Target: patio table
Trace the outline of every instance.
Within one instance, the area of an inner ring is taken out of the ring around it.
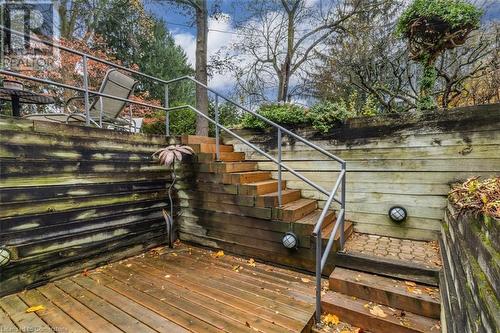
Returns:
[[[35,92],[23,89],[23,85],[19,82],[4,80],[4,86],[0,88],[0,100],[11,101],[12,105],[12,115],[15,117],[20,117],[21,104],[34,104],[41,105],[52,104],[56,102],[53,97],[48,95]]]

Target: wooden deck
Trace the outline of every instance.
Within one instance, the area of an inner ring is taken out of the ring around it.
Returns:
[[[51,283],[0,299],[0,332],[165,332],[301,332],[314,313],[314,277],[228,255],[217,256],[215,252],[179,244],[174,250],[161,248],[142,255]],[[45,309],[34,312],[27,312],[28,308],[41,305]]]

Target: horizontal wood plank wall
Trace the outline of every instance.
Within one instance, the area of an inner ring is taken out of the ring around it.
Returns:
[[[14,259],[10,264],[0,269],[0,295],[38,284],[108,262],[130,256],[165,242],[165,224],[160,212],[166,205],[166,188],[170,175],[164,168],[155,164],[151,157],[152,152],[166,144],[166,138],[124,133],[44,122],[0,118],[0,246],[6,246],[12,251]]]
[[[472,176],[487,176],[500,174],[500,104],[460,109],[451,111],[431,112],[421,115],[406,114],[401,116],[355,119],[327,134],[319,134],[311,130],[296,131],[323,148],[347,161],[347,218],[355,223],[355,231],[391,236],[426,240],[437,238],[446,203],[446,197],[450,183]],[[325,188],[330,189],[334,186],[339,168],[338,163],[330,160],[303,143],[285,136],[282,156],[287,165],[293,168]],[[260,132],[245,130],[235,131],[248,140],[262,147],[272,155],[277,156],[276,132]],[[259,161],[259,170],[271,170],[275,179],[277,175],[276,165],[244,144],[226,134],[224,138],[225,143],[235,145],[235,150],[247,152],[246,158]],[[289,188],[302,190],[302,196],[321,200],[321,208],[326,197],[288,172],[282,172]],[[401,205],[407,209],[409,217],[402,225],[396,225],[389,220],[387,213],[392,205]]]

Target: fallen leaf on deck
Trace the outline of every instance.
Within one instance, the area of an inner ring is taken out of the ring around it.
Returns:
[[[384,318],[387,317],[387,316],[383,310],[377,305],[376,305],[368,311],[372,314],[376,316]]]
[[[174,257],[178,256],[177,253],[171,253],[171,256],[175,256]]]
[[[301,281],[305,283],[307,283],[311,282],[311,280],[307,278],[301,278]]]
[[[241,269],[243,268],[239,265],[236,265],[232,267],[232,270],[236,272],[239,272],[240,268]]]
[[[43,305],[40,305],[36,306],[30,307],[26,309],[26,313],[30,313],[38,311],[45,310],[45,307]]]
[[[405,283],[407,286],[416,287],[416,283],[415,282],[405,281]]]
[[[251,327],[249,323],[248,322],[247,320],[245,323],[246,326],[250,328]]]
[[[331,314],[326,314],[323,318],[323,322],[328,325],[332,326],[334,325],[338,325],[340,321],[339,322],[339,318],[335,315]]]
[[[212,257],[216,258],[223,257],[224,255],[224,251],[221,250],[217,252],[213,254],[212,253]]]
[[[165,278],[170,278],[172,276],[168,275],[165,275]]]
[[[411,323],[406,319],[404,318],[400,320],[400,324],[403,326],[407,327],[411,327]]]
[[[250,258],[248,261],[248,265],[252,267],[255,267],[256,266],[255,261],[253,258]]]
[[[126,267],[131,267],[133,265],[131,264],[127,264]]]
[[[344,330],[339,333],[361,333],[361,329],[359,328],[353,328],[349,330]]]
[[[408,286],[407,288],[406,286],[407,291],[414,294],[418,295],[422,294],[422,291],[420,289],[413,287]]]

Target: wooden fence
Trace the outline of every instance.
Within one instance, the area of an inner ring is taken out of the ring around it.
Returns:
[[[500,174],[500,104],[449,111],[439,111],[420,114],[408,114],[380,117],[354,119],[326,134],[320,134],[310,129],[296,131],[317,144],[347,161],[347,218],[355,223],[355,231],[399,237],[418,239],[436,239],[440,228],[450,184],[471,176],[487,176]],[[283,148],[283,159],[287,164],[328,190],[333,187],[338,174],[338,164],[326,158],[321,154],[300,142],[285,137],[285,144]],[[259,132],[239,129],[237,133],[252,142],[258,144],[273,155],[277,156],[276,132]],[[272,171],[275,179],[277,175],[276,165],[230,136],[224,135],[225,143],[235,144],[235,150],[247,152],[247,158],[259,161],[259,169]],[[324,203],[325,197],[288,172],[283,172],[289,188],[302,190],[302,196],[323,200],[320,205]],[[388,217],[388,209],[398,204],[408,210],[409,218],[401,225],[394,224]]]

